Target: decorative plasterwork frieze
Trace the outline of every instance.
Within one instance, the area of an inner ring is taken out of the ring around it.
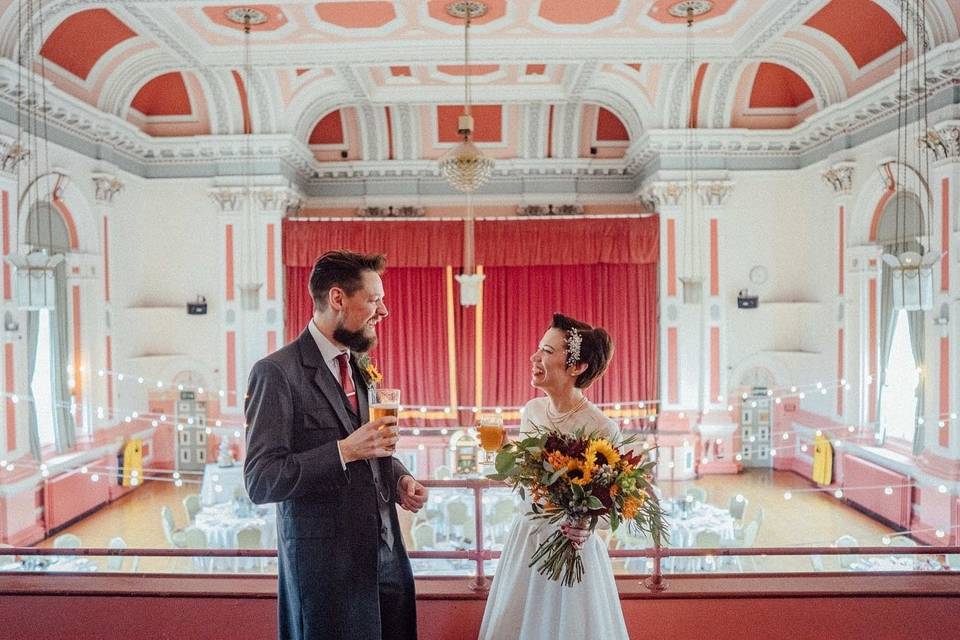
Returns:
[[[677,181],[655,181],[646,186],[642,192],[642,196],[646,201],[655,203],[658,208],[665,206],[674,207],[680,206],[685,200],[688,187],[688,183]]]
[[[960,121],[953,120],[940,123],[931,128],[920,142],[932,152],[936,161],[949,160],[960,160]]]
[[[20,163],[28,157],[31,152],[25,148],[15,139],[0,138],[0,171],[11,174],[15,174]]]
[[[105,204],[112,204],[115,195],[125,187],[115,176],[104,174],[99,174],[92,177],[95,189],[95,198],[98,203]]]
[[[851,162],[840,162],[833,165],[829,168],[821,173],[821,177],[827,185],[829,185],[837,195],[848,195],[851,193],[854,173],[855,163]]]
[[[374,218],[416,218],[425,216],[425,209],[421,207],[409,205],[405,205],[397,206],[389,205],[387,206],[368,206],[358,208],[357,215],[361,217]]]
[[[701,205],[715,207],[724,206],[728,200],[733,190],[733,183],[729,181],[719,180],[711,180],[697,182],[697,191]]]
[[[570,216],[583,214],[583,206],[575,204],[564,204],[556,205],[550,204],[544,205],[534,204],[517,206],[516,215],[521,216]]]

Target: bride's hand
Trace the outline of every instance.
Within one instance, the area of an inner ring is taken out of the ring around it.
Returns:
[[[568,521],[560,526],[561,533],[573,543],[574,547],[579,549],[589,538],[592,532],[588,525],[588,521],[584,520],[578,520],[574,521]]]

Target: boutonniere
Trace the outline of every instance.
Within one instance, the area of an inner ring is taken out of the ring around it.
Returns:
[[[356,353],[356,362],[364,377],[368,387],[375,388],[383,379],[383,375],[372,361],[367,353]]]

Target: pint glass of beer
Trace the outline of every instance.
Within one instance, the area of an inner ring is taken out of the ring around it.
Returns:
[[[375,390],[375,397],[369,408],[371,421],[387,416],[392,416],[399,419],[400,393],[400,389],[379,388]]]
[[[504,436],[504,429],[502,416],[499,414],[480,414],[478,417],[478,430],[481,446],[485,453],[485,464],[493,464],[495,461],[495,454],[503,444]]]

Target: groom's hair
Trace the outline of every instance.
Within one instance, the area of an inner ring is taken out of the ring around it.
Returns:
[[[576,378],[575,385],[578,389],[586,389],[604,373],[611,359],[614,348],[613,342],[607,331],[600,327],[594,327],[586,323],[558,313],[554,313],[551,328],[559,329],[568,334],[572,329],[576,329],[581,338],[580,351],[580,356],[576,364],[587,363],[587,369]]]
[[[362,287],[363,272],[368,271],[382,274],[386,266],[386,257],[381,254],[362,254],[344,250],[328,251],[320,256],[315,262],[310,278],[309,289],[316,309],[323,311],[327,305],[327,295],[331,288],[339,287],[348,295],[352,295]]]

